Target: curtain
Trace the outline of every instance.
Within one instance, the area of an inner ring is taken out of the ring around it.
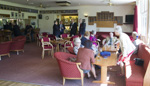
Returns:
[[[133,31],[136,31],[138,34],[138,10],[137,6],[135,6],[134,13],[134,22],[133,27]]]

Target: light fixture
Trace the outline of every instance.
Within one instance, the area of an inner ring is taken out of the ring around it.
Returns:
[[[85,17],[88,17],[88,14],[84,14]]]

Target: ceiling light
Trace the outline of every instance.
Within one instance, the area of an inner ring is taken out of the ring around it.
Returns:
[[[56,1],[56,4],[60,6],[70,6],[71,3],[68,1]]]

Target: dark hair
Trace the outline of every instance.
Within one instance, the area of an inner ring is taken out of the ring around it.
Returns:
[[[82,19],[82,23],[85,23],[85,19]]]
[[[58,21],[54,21],[54,25],[56,22]]]
[[[88,40],[84,43],[84,47],[90,49],[91,49],[93,43],[91,42],[93,41]]]

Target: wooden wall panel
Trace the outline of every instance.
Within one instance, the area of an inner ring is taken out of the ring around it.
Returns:
[[[97,21],[96,23],[97,27],[114,27],[114,21]]]

